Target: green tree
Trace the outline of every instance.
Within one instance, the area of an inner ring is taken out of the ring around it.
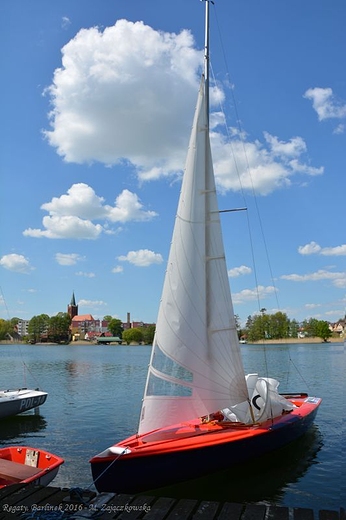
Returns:
[[[235,314],[234,316],[235,320],[235,322],[238,338],[240,338],[245,335],[246,335],[246,330],[241,327],[241,323],[240,320],[239,315]]]
[[[300,327],[299,323],[297,320],[293,319],[294,320],[290,320],[289,325],[289,336],[295,338],[297,338]]]
[[[121,320],[113,318],[111,318],[108,322],[107,329],[111,332],[112,336],[122,338],[123,330],[123,328]]]
[[[315,334],[315,335],[320,338],[325,342],[331,337],[332,333],[330,329],[329,330],[329,325],[327,321],[319,320],[318,321],[316,325]]]
[[[279,312],[268,316],[269,334],[270,338],[275,339],[279,339],[288,338],[289,336],[290,325],[290,321],[285,313]]]
[[[290,335],[290,321],[285,313],[279,312],[272,314],[267,314],[265,308],[261,309],[261,314],[248,317],[246,325],[245,333],[249,341],[260,341],[266,339],[277,339],[288,338]]]
[[[8,339],[8,335],[12,335],[10,334],[13,333],[13,325],[11,322],[11,320],[5,320],[0,318],[0,340],[3,340]]]
[[[245,328],[247,332],[247,335],[249,331],[252,327],[253,323],[253,317],[250,315],[249,315],[246,322],[245,327]]]
[[[303,323],[303,327],[308,337],[318,337],[317,330],[318,320],[314,318],[310,318],[309,320],[305,320]]]
[[[127,344],[128,345],[132,342],[141,343],[143,340],[143,334],[141,329],[137,328],[132,328],[125,330],[123,333],[123,339]]]
[[[50,319],[48,315],[44,314],[40,314],[42,315],[35,316],[29,321],[28,328],[28,332],[30,340],[35,343],[41,340],[42,335],[48,333]]]
[[[103,321],[109,322],[113,319],[111,315],[107,315],[103,317]]]
[[[266,308],[261,308],[260,311],[261,315],[259,317],[257,325],[259,330],[258,331],[261,335],[261,339],[269,339],[271,338],[270,331],[270,319],[269,315],[266,314]]]
[[[156,328],[157,327],[153,324],[146,327],[142,327],[140,330],[142,331],[143,337],[143,342],[147,345],[151,345],[153,342],[154,337]]]
[[[68,343],[70,336],[70,330],[71,318],[69,314],[61,312],[55,316],[51,317],[49,321],[48,335],[49,341],[57,343]]]
[[[269,315],[266,314],[266,309],[261,309],[261,314],[253,317],[251,327],[249,330],[248,335],[250,341],[258,341],[270,338],[270,320]]]

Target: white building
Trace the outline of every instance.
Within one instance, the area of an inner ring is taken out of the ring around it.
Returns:
[[[19,320],[17,325],[17,329],[18,333],[21,337],[26,336],[28,333],[29,320]]]

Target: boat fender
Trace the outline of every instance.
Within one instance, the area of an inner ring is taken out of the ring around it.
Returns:
[[[113,454],[120,455],[118,456],[131,453],[131,450],[125,447],[119,446],[113,446],[108,448],[108,451]]]
[[[118,455],[118,457],[121,457],[119,456],[131,453],[131,450],[128,448],[120,446],[111,446],[102,452],[98,454],[98,457],[108,457],[114,455]]]

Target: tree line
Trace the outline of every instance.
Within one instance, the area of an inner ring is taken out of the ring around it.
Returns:
[[[114,318],[110,316],[105,316],[103,320],[107,322],[107,327],[112,336],[118,337],[122,339],[127,345],[133,342],[137,343],[152,344],[154,338],[155,330],[155,325],[151,325],[144,327],[130,328],[124,330],[121,320]]]
[[[71,318],[69,314],[61,312],[54,316],[50,317],[46,314],[34,316],[30,319],[28,326],[28,333],[26,337],[19,339],[32,343],[42,342],[61,343],[69,343],[71,340]],[[102,320],[107,322],[108,331],[114,336],[121,338],[125,343],[129,344],[132,342],[150,344],[154,341],[155,325],[144,327],[133,328],[124,330],[121,320],[113,318],[110,316],[105,316]],[[0,340],[5,340],[11,338],[17,339],[16,327],[20,319],[15,317],[9,320],[0,319]]]
[[[297,338],[299,333],[305,337],[318,337],[325,341],[332,336],[328,321],[311,318],[299,323],[296,319],[290,320],[286,314],[282,312],[267,314],[266,309],[261,309],[260,314],[248,317],[245,327],[241,327],[239,317],[235,316],[239,338],[244,339],[248,342],[254,342],[269,339],[282,339]],[[43,341],[57,343],[68,343],[71,339],[71,317],[66,313],[61,312],[51,318],[45,314],[32,317],[28,325],[28,336],[24,340],[34,343]],[[144,327],[124,329],[121,320],[106,315],[103,320],[107,322],[108,331],[114,336],[121,338],[127,344],[134,342],[148,344],[152,344],[155,332],[155,325]],[[14,332],[20,318],[13,318],[9,320],[0,319],[0,340],[4,340],[14,336]]]
[[[70,333],[71,317],[66,313],[61,312],[56,315],[51,317],[45,314],[34,316],[30,319],[28,326],[28,335],[19,339],[32,343],[40,342],[67,343],[70,341]],[[20,319],[15,317],[9,320],[4,320],[0,319],[0,340],[8,339],[11,337],[17,339],[16,327]]]
[[[262,308],[259,315],[249,316],[244,328],[238,327],[238,331],[239,337],[245,339],[249,342],[254,342],[269,339],[286,339],[299,337],[299,333],[303,337],[316,337],[321,338],[325,342],[332,336],[332,332],[329,327],[329,322],[312,318],[299,322],[294,319],[290,320],[286,314],[282,312],[278,312],[271,314],[267,314],[266,309]],[[236,322],[240,323],[238,317]]]

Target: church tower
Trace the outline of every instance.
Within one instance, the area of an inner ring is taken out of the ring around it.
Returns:
[[[73,292],[70,304],[68,305],[68,309],[67,311],[71,318],[72,319],[76,316],[78,316],[78,305],[76,305],[74,292]]]

